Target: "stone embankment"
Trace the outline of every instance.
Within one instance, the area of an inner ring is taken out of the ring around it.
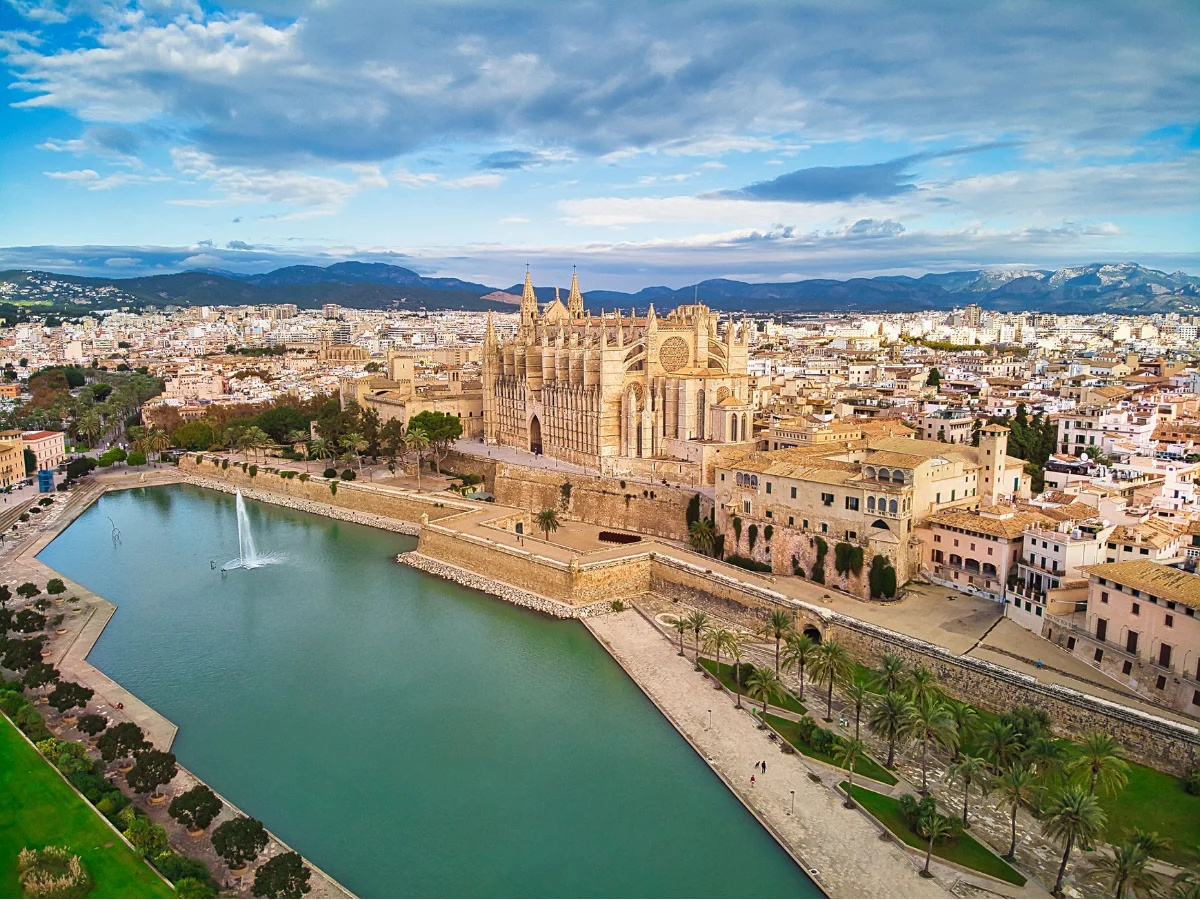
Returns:
[[[575,606],[557,601],[529,592],[450,564],[435,560],[415,551],[398,555],[398,561],[425,572],[501,599],[513,605],[529,609],[557,618],[590,618],[613,611],[612,601],[603,601],[584,606]]]
[[[314,501],[292,497],[275,492],[239,486],[226,481],[188,474],[185,479],[188,484],[232,494],[240,490],[246,498],[296,510],[412,536],[418,535],[420,531],[419,524],[374,514],[366,513]]]

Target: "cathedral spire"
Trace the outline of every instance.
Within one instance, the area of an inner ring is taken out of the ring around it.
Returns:
[[[583,317],[584,313],[584,308],[583,299],[579,288],[577,274],[574,265],[572,277],[567,303],[570,316],[574,319]]]
[[[531,326],[535,323],[538,316],[538,307],[530,270],[527,264],[527,269],[520,309],[521,319],[521,326]]]
[[[492,310],[488,310],[485,333],[485,347],[491,349],[498,345],[494,326]]]

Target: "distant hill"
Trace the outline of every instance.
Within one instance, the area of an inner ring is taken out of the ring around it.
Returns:
[[[947,310],[974,302],[986,308],[1003,311],[1041,311],[1059,313],[1152,313],[1200,311],[1200,278],[1180,272],[1170,274],[1131,263],[1100,263],[1056,270],[980,269],[910,276],[883,276],[844,280],[816,279],[777,283],[749,283],[726,279],[708,280],[678,288],[652,286],[633,293],[598,290],[584,293],[589,309],[633,308],[641,312],[654,302],[661,310],[697,300],[717,310],[763,313],[849,311],[892,312]],[[36,299],[78,313],[81,305],[104,309],[119,306],[294,304],[310,309],[328,303],[364,309],[490,310],[511,311],[523,291],[520,283],[502,289],[452,278],[428,277],[399,266],[351,261],[327,266],[292,266],[252,275],[209,269],[128,279],[103,279],[25,271],[0,272],[0,280],[36,289]],[[539,287],[534,290],[543,304],[553,298],[554,287]],[[91,304],[78,304],[79,288],[90,288]]]

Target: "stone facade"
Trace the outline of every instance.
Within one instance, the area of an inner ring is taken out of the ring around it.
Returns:
[[[483,355],[483,396],[484,434],[487,442],[524,449],[585,465],[600,467],[621,458],[693,460],[688,447],[698,443],[736,443],[752,437],[753,417],[749,394],[747,325],[736,326],[731,318],[722,330],[716,314],[699,304],[680,307],[660,319],[651,305],[645,318],[587,314],[575,275],[565,307],[558,298],[541,310],[527,271],[517,333],[511,340],[499,341],[489,316]]]

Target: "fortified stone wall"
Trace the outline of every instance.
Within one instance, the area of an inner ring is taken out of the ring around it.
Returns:
[[[299,477],[285,478],[259,467],[254,477],[232,462],[227,469],[207,457],[199,464],[194,453],[180,459],[180,470],[185,473],[223,481],[242,488],[263,490],[310,502],[325,504],[363,513],[416,522],[426,513],[433,521],[469,508],[469,504],[391,490],[385,491],[350,482],[338,481],[336,493],[330,491],[330,480],[315,476],[304,482]]]
[[[534,560],[531,553],[515,550],[454,532],[446,532],[435,526],[422,528],[416,551],[424,556],[439,560],[552,599],[572,603],[572,583],[571,572],[567,566],[547,560]]]
[[[780,607],[795,611],[796,628],[817,627],[823,638],[835,638],[862,664],[874,667],[885,652],[897,653],[909,663],[931,669],[951,695],[999,713],[1020,705],[1044,709],[1051,717],[1057,732],[1076,739],[1093,730],[1107,731],[1125,747],[1131,759],[1182,777],[1200,765],[1200,738],[1197,729],[1055,685],[1041,684],[1029,676],[980,660],[951,654],[943,648],[808,604],[793,604],[774,600],[767,591],[730,585],[702,572],[694,572],[660,557],[654,566],[651,579],[653,593],[727,613],[747,625],[766,618],[771,610]]]
[[[609,529],[635,532],[681,541],[688,540],[686,510],[696,491],[590,475],[575,474],[494,461],[452,452],[447,457],[444,468],[462,474],[474,474],[482,477],[498,503],[537,512],[552,507],[568,518]],[[709,515],[712,503],[702,496],[701,504],[702,514]]]

